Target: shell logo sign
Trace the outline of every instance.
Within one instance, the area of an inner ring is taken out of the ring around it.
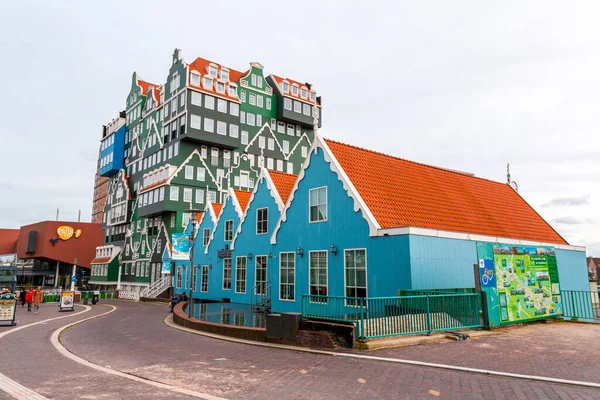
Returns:
[[[66,226],[62,225],[64,226],[59,226],[57,229],[57,234],[60,239],[64,241],[71,239],[74,235],[76,239],[77,238],[80,237],[82,232],[81,229],[74,230],[71,226]]]

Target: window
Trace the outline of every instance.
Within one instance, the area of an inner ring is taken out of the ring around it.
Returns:
[[[180,266],[178,267],[177,268],[176,283],[176,287],[178,288],[182,288],[183,266]]]
[[[179,141],[177,142],[173,145],[174,147],[174,156],[177,156],[178,155],[179,147]]]
[[[159,201],[163,201],[164,199],[164,189],[166,188],[162,187],[159,190]]]
[[[286,93],[289,91],[289,84],[285,82],[283,82],[282,85],[283,92]]]
[[[218,99],[217,104],[217,109],[218,111],[223,113],[227,113],[227,101],[222,99]]]
[[[202,268],[201,273],[201,286],[200,291],[203,292],[207,292],[208,290],[209,269],[209,265],[204,265],[200,268]]]
[[[203,167],[197,167],[197,180],[200,181],[204,181],[205,179],[205,168]]]
[[[214,102],[215,98],[211,96],[205,95],[205,99],[204,100],[205,104],[205,108],[209,109],[214,110]]]
[[[287,162],[287,172],[288,174],[292,174],[294,173],[293,164],[292,162]]]
[[[246,256],[240,256],[236,258],[236,286],[235,293],[246,293],[246,263],[247,259]]]
[[[202,189],[196,189],[195,192],[195,199],[196,203],[204,203],[204,190]]]
[[[268,208],[262,208],[257,210],[257,214],[256,231],[257,234],[266,234],[268,231]]]
[[[201,94],[197,92],[193,91],[191,93],[191,103],[192,105],[201,106]]]
[[[255,275],[256,295],[265,295],[267,291],[267,256],[256,256],[255,271]]]
[[[205,89],[212,90],[213,86],[213,80],[210,78],[205,76],[203,80],[203,86]]]
[[[309,218],[309,222],[321,222],[327,220],[327,187],[320,187],[322,188],[311,189],[309,197],[309,209],[310,213]]]
[[[217,121],[217,134],[224,135],[228,134],[227,133],[227,125],[225,122],[221,121]]]
[[[275,132],[276,130],[276,120],[273,118],[271,118],[271,124],[270,126],[272,131]]]
[[[202,159],[206,159],[207,157],[207,146],[203,145],[201,147],[201,157]]]
[[[179,187],[172,186],[171,188],[170,186],[170,195],[169,199],[172,201],[178,201],[179,199]]]
[[[216,192],[214,191],[209,191],[207,192],[208,198],[208,200],[211,202],[216,202]]]
[[[246,123],[249,125],[254,126],[255,124],[255,114],[249,113],[247,113],[246,118]]]
[[[197,115],[191,114],[190,125],[191,128],[196,129],[200,129],[201,127],[201,117]]]
[[[203,246],[204,246],[208,245],[210,238],[210,230],[209,228],[205,228],[204,230],[203,228]]]
[[[200,75],[196,73],[192,72],[191,74],[190,72],[190,83],[194,85],[199,86],[200,84]]]
[[[193,266],[192,267],[192,273],[191,284],[190,288],[194,291],[196,291],[197,273],[197,267]]]
[[[301,97],[304,99],[308,98],[307,97],[307,89],[303,88],[301,90]]]
[[[218,148],[211,148],[211,165],[218,165],[219,159],[219,152]]]
[[[190,220],[190,214],[188,213],[183,213],[182,216],[182,227],[186,228]]]
[[[261,95],[257,95],[257,106],[262,108],[264,105],[264,97]]]
[[[303,158],[306,158],[308,154],[308,150],[307,146],[302,146],[301,149],[301,154]]]
[[[294,136],[294,126],[288,124],[287,127],[287,134],[291,136]]]
[[[183,195],[183,201],[186,202],[191,202],[192,200],[192,188],[184,188]]]
[[[267,145],[268,150],[272,150],[273,152],[274,148],[274,139],[272,138],[268,138]]]
[[[194,171],[194,167],[192,166],[188,165],[186,166],[185,167],[185,179],[193,179]]]
[[[231,137],[238,138],[239,134],[239,127],[236,125],[230,124],[229,127],[229,134]]]
[[[277,132],[281,133],[285,133],[285,131],[286,127],[284,122],[279,121],[277,124]]]
[[[216,174],[217,182],[219,182],[219,184],[221,184],[221,180],[224,176],[225,174],[225,170],[220,168],[216,170]]]
[[[271,98],[267,98],[266,101],[266,108],[269,110],[271,110]]]
[[[173,228],[175,227],[176,219],[176,214],[174,213],[172,213],[170,219],[170,227]]]
[[[302,104],[298,101],[294,101],[293,104],[294,108],[294,112],[301,113],[302,111]]]
[[[310,94],[310,99],[313,103],[316,99],[316,93],[312,92]]]
[[[295,253],[291,252],[286,253],[280,253],[280,300],[295,300]]]
[[[249,104],[252,105],[256,105],[256,94],[252,93],[249,93]]]
[[[241,90],[240,94],[240,98],[241,102],[246,102],[246,92],[243,90]]]
[[[239,104],[235,103],[231,102],[233,103],[230,103],[230,114],[235,116],[239,116]]]
[[[265,147],[265,138],[264,136],[260,136],[259,139],[259,148],[264,149]]]
[[[274,169],[274,162],[273,158],[268,157],[267,160],[267,169],[272,170]]]
[[[358,250],[344,250],[345,259],[344,257],[345,273],[345,296],[350,297],[360,297],[365,298],[367,295],[366,268],[366,249],[362,249]],[[347,300],[348,305],[357,305],[357,300],[351,300]]]
[[[256,80],[257,76],[255,74],[251,74],[251,82],[252,86],[256,86],[257,84],[257,78]]]
[[[224,240],[227,241],[231,241],[233,237],[233,224],[234,224],[233,220],[227,220],[226,222],[225,220],[225,225]]]
[[[176,97],[173,98],[171,109],[172,107],[172,114],[176,114],[177,113],[178,103],[178,98]]]
[[[213,77],[216,77],[217,75],[217,68],[214,66],[209,66],[208,69],[208,74]]]
[[[299,91],[299,88],[297,86],[293,85],[292,88],[292,94],[295,96],[297,96]]]
[[[240,122],[242,123],[246,123],[246,113],[242,111],[240,114]]]
[[[311,106],[307,104],[303,104],[303,114],[309,116],[311,116]]]
[[[221,82],[217,82],[216,87],[217,92],[220,93],[225,93],[225,83]]]
[[[283,151],[286,153],[290,152],[289,151],[289,141],[285,140],[284,140],[282,144],[283,144]]]
[[[327,251],[309,251],[309,275],[310,279],[309,286],[309,291],[310,295],[319,296],[327,296]],[[327,302],[327,298],[311,297],[309,301],[323,303]]]
[[[225,168],[229,168],[231,164],[231,155],[230,151],[226,150],[224,150],[223,153],[223,167]]]
[[[214,132],[214,120],[209,118],[205,118],[204,121],[204,130],[208,132]]]
[[[241,144],[243,145],[247,145],[248,143],[248,131],[242,130],[241,133]]]
[[[237,90],[236,86],[234,86],[230,84],[228,88],[228,95],[231,97],[237,97]]]
[[[223,279],[222,286],[223,290],[230,290],[231,288],[232,260],[231,258],[224,258],[223,261]]]
[[[284,98],[284,108],[287,110],[292,110],[292,100],[288,98]]]
[[[277,171],[283,172],[283,160],[278,159],[276,163],[277,167],[276,165]]]

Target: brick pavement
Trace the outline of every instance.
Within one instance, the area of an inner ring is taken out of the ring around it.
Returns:
[[[72,352],[100,365],[110,364],[113,368],[163,382],[232,399],[436,399],[589,399],[600,398],[600,390],[566,385],[542,383],[510,378],[505,378],[374,361],[319,355],[233,343],[187,333],[167,327],[162,321],[169,311],[165,305],[126,302],[115,302],[119,307],[118,311],[107,316],[78,325],[64,332],[61,338],[63,344]],[[431,350],[444,355],[445,349],[436,347]],[[446,358],[443,362],[452,362],[453,358]],[[380,351],[368,354],[383,355]],[[417,347],[423,350],[430,345]]]
[[[50,336],[58,328],[74,321],[106,312],[110,308],[97,305],[88,312],[30,327],[8,335],[0,339],[0,372],[8,377],[48,398],[57,399],[131,399],[146,398],[181,399],[189,397],[154,387],[111,375],[85,367],[61,355],[50,343]],[[18,327],[33,322],[70,314],[66,312],[59,313],[56,303],[41,305],[40,314],[35,315],[31,312],[17,310]],[[1,326],[0,333],[13,328]],[[0,400],[7,396],[0,389]],[[76,307],[76,312],[84,308]]]

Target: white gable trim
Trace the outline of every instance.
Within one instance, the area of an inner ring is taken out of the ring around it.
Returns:
[[[561,250],[586,251],[586,247],[582,246],[568,245],[534,241],[517,239],[465,233],[430,229],[414,227],[403,227],[401,228],[387,228],[378,230],[377,236],[414,235],[464,240],[482,242],[498,243],[528,246],[545,246],[554,247]]]
[[[227,198],[226,201],[222,203],[220,212],[218,216],[216,214],[212,206],[212,202],[209,201],[208,206],[209,207],[211,211],[211,215],[213,222],[214,226],[209,239],[209,242],[205,248],[205,254],[208,254],[209,247],[210,247],[214,238],[214,235],[218,226],[219,221],[224,212],[227,202]]]
[[[309,148],[313,145],[312,144],[310,141],[306,132],[303,132],[301,136],[298,140],[294,146],[289,152],[285,159],[288,160],[296,150],[296,148],[300,145],[304,138],[305,138]]]
[[[219,184],[216,180],[210,169],[204,160],[201,156],[198,149],[194,149],[192,153],[187,157],[175,171],[168,179],[166,182],[166,184],[170,185],[173,178],[179,174],[184,168],[191,160],[194,155],[197,155],[205,169],[208,174],[216,185],[218,190],[221,191],[221,188]]]

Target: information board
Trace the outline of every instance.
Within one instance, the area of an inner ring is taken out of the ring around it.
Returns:
[[[4,323],[8,323],[14,325],[16,309],[17,302],[17,298],[11,293],[7,293],[0,295],[0,322]]]
[[[62,311],[74,310],[74,298],[75,292],[73,291],[62,291],[61,293],[59,307],[61,312]]]
[[[185,233],[176,233],[172,234],[172,260],[189,260],[190,255],[189,251],[190,251],[189,235]]]
[[[536,247],[486,243],[488,259],[484,259],[480,253],[480,265],[484,265],[487,274],[480,276],[489,278],[488,283],[493,282],[497,296],[493,296],[497,302],[498,311],[501,324],[506,323],[519,322],[554,316],[562,314],[562,306],[556,257],[553,247]],[[489,270],[491,266],[490,254],[493,254],[493,281]],[[480,243],[477,251],[481,251],[481,243]]]

